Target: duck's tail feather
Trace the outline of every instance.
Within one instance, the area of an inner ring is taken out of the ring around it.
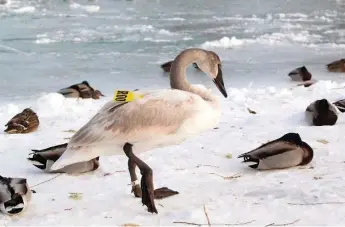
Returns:
[[[242,160],[243,163],[249,162],[253,162],[256,163],[248,166],[255,169],[258,167],[259,163],[259,159],[251,156],[252,155],[248,155],[249,154],[245,153],[237,157],[240,158],[244,158],[243,162]]]
[[[27,159],[35,166],[40,169],[44,170],[48,170],[53,165],[55,161],[59,159],[65,151],[67,147],[68,143],[66,143],[58,145],[39,150],[35,149],[32,149],[33,153],[30,153],[28,158]]]
[[[333,103],[333,104],[340,112],[344,113],[345,111],[345,100],[340,100],[338,101]]]
[[[25,207],[24,198],[23,200],[23,196],[17,193],[13,195],[11,200],[6,201],[4,204],[4,208],[5,212],[11,215],[17,214],[23,211]]]
[[[42,156],[38,154],[32,153],[30,153],[28,158],[27,158],[31,164],[38,168],[43,170],[47,169],[47,162],[49,161]]]

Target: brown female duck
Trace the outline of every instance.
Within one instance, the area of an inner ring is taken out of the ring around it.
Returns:
[[[341,60],[334,61],[328,64],[327,63],[327,68],[329,72],[345,72],[345,59],[339,59]]]
[[[37,114],[31,109],[30,108],[26,108],[20,113],[15,115],[5,126],[8,128],[3,131],[6,132],[10,134],[20,134],[29,133],[34,131],[38,128],[39,124],[39,120]]]

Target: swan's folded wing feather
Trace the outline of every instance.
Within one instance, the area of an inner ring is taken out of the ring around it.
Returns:
[[[145,98],[131,102],[117,102],[111,101],[105,104],[97,114],[72,137],[68,144],[68,148],[77,148],[80,146],[92,146],[98,143],[110,143],[115,140],[117,141],[134,142],[152,138],[153,137],[172,133],[178,129],[184,121],[190,117],[198,109],[193,109],[194,96],[185,95],[181,97],[173,99],[161,98]]]

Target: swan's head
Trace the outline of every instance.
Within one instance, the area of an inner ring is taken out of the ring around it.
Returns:
[[[202,71],[209,75],[219,90],[223,95],[225,97],[227,97],[227,93],[224,85],[222,73],[221,62],[219,57],[215,52],[211,51],[207,51],[207,58],[202,61],[197,63],[197,64]]]

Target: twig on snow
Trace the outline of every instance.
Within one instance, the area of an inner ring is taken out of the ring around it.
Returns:
[[[332,204],[345,204],[345,202],[320,202],[316,203],[287,203],[290,205],[302,205],[306,206],[311,205],[317,205]]]
[[[214,226],[228,226],[243,225],[249,224],[255,221],[256,220],[250,220],[252,221],[237,223],[232,223],[216,224],[211,224]],[[198,226],[209,225],[207,224],[202,224],[189,222],[181,221],[176,221],[172,223],[177,224],[182,224],[191,225]]]
[[[279,224],[272,223],[265,226],[265,227],[272,226],[285,226],[293,224],[301,220],[299,219],[298,219],[294,221],[289,223]]]
[[[219,168],[219,166],[213,165],[204,164],[200,164],[195,167],[197,168],[204,166],[211,167]]]
[[[50,181],[62,175],[62,173],[59,173],[59,174],[49,179],[44,181],[32,186],[29,187],[32,188],[45,183]]]
[[[223,179],[228,180],[238,178],[242,176],[238,174],[241,174],[239,173],[235,174],[231,176],[223,176],[219,174],[215,173],[210,173],[208,174],[216,175],[223,178]]]
[[[204,206],[204,212],[209,226],[211,226],[211,224],[207,211],[205,203]]]

